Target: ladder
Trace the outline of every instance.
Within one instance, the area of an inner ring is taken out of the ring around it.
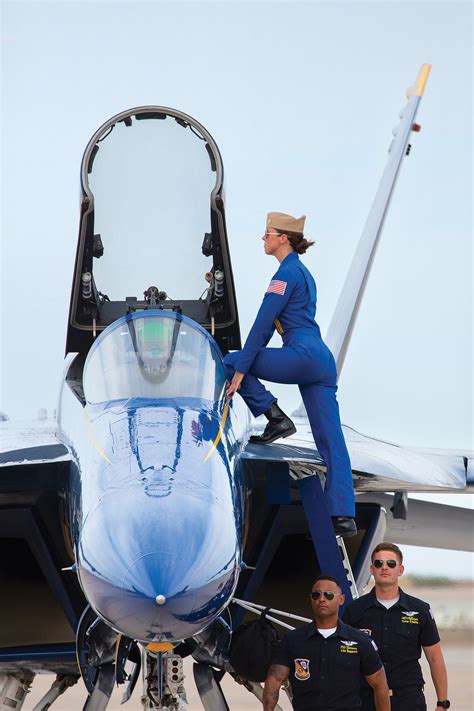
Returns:
[[[358,592],[343,538],[335,535],[331,518],[328,511],[319,475],[315,470],[303,469],[296,471],[290,469],[290,475],[297,483],[299,494],[308,524],[313,544],[318,560],[321,572],[335,577],[341,582],[342,590],[345,596],[345,602],[341,610],[353,599],[358,598]]]

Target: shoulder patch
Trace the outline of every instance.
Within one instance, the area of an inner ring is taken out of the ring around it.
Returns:
[[[279,280],[271,280],[266,293],[274,293],[280,295],[284,295],[287,287],[287,282]]]
[[[294,660],[295,668],[295,678],[301,681],[307,681],[310,677],[310,669],[309,671],[310,659],[299,658]]]

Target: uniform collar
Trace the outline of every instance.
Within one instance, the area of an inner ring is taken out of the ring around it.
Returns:
[[[347,628],[348,626],[343,623],[341,619],[338,619],[338,623],[335,632],[326,639],[330,639],[334,637],[343,637],[347,636]],[[314,636],[322,637],[319,632],[315,625],[313,620],[309,625],[308,633],[307,634],[307,638]]]
[[[290,253],[281,261],[280,266],[282,266],[286,263],[297,260],[299,260],[299,256],[296,251],[295,253],[294,251]]]
[[[391,607],[403,607],[408,605],[408,601],[406,593],[399,587],[399,600]],[[372,596],[372,604],[381,607],[385,607],[377,600],[376,596],[375,585],[369,594]]]

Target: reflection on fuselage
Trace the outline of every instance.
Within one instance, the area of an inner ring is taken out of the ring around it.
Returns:
[[[87,438],[77,455],[80,480],[77,486],[81,521],[77,529],[76,552],[80,582],[91,605],[113,628],[130,637],[142,640],[180,640],[198,633],[223,611],[235,588],[240,567],[242,521],[243,517],[242,474],[239,455],[245,430],[232,402],[229,408],[224,401],[225,374],[220,353],[212,338],[193,322],[178,315],[150,310],[121,319],[106,330],[93,345],[84,369]]]

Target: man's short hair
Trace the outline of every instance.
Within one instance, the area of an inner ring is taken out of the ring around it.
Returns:
[[[399,559],[400,564],[403,563],[403,554],[399,547],[395,544],[388,542],[382,542],[377,545],[373,550],[371,556],[371,562],[373,562],[377,554],[381,551],[389,551],[397,555]]]
[[[342,587],[338,579],[330,575],[322,574],[315,579],[313,586],[318,582],[321,581],[331,581],[335,583],[339,588],[342,593]]]

